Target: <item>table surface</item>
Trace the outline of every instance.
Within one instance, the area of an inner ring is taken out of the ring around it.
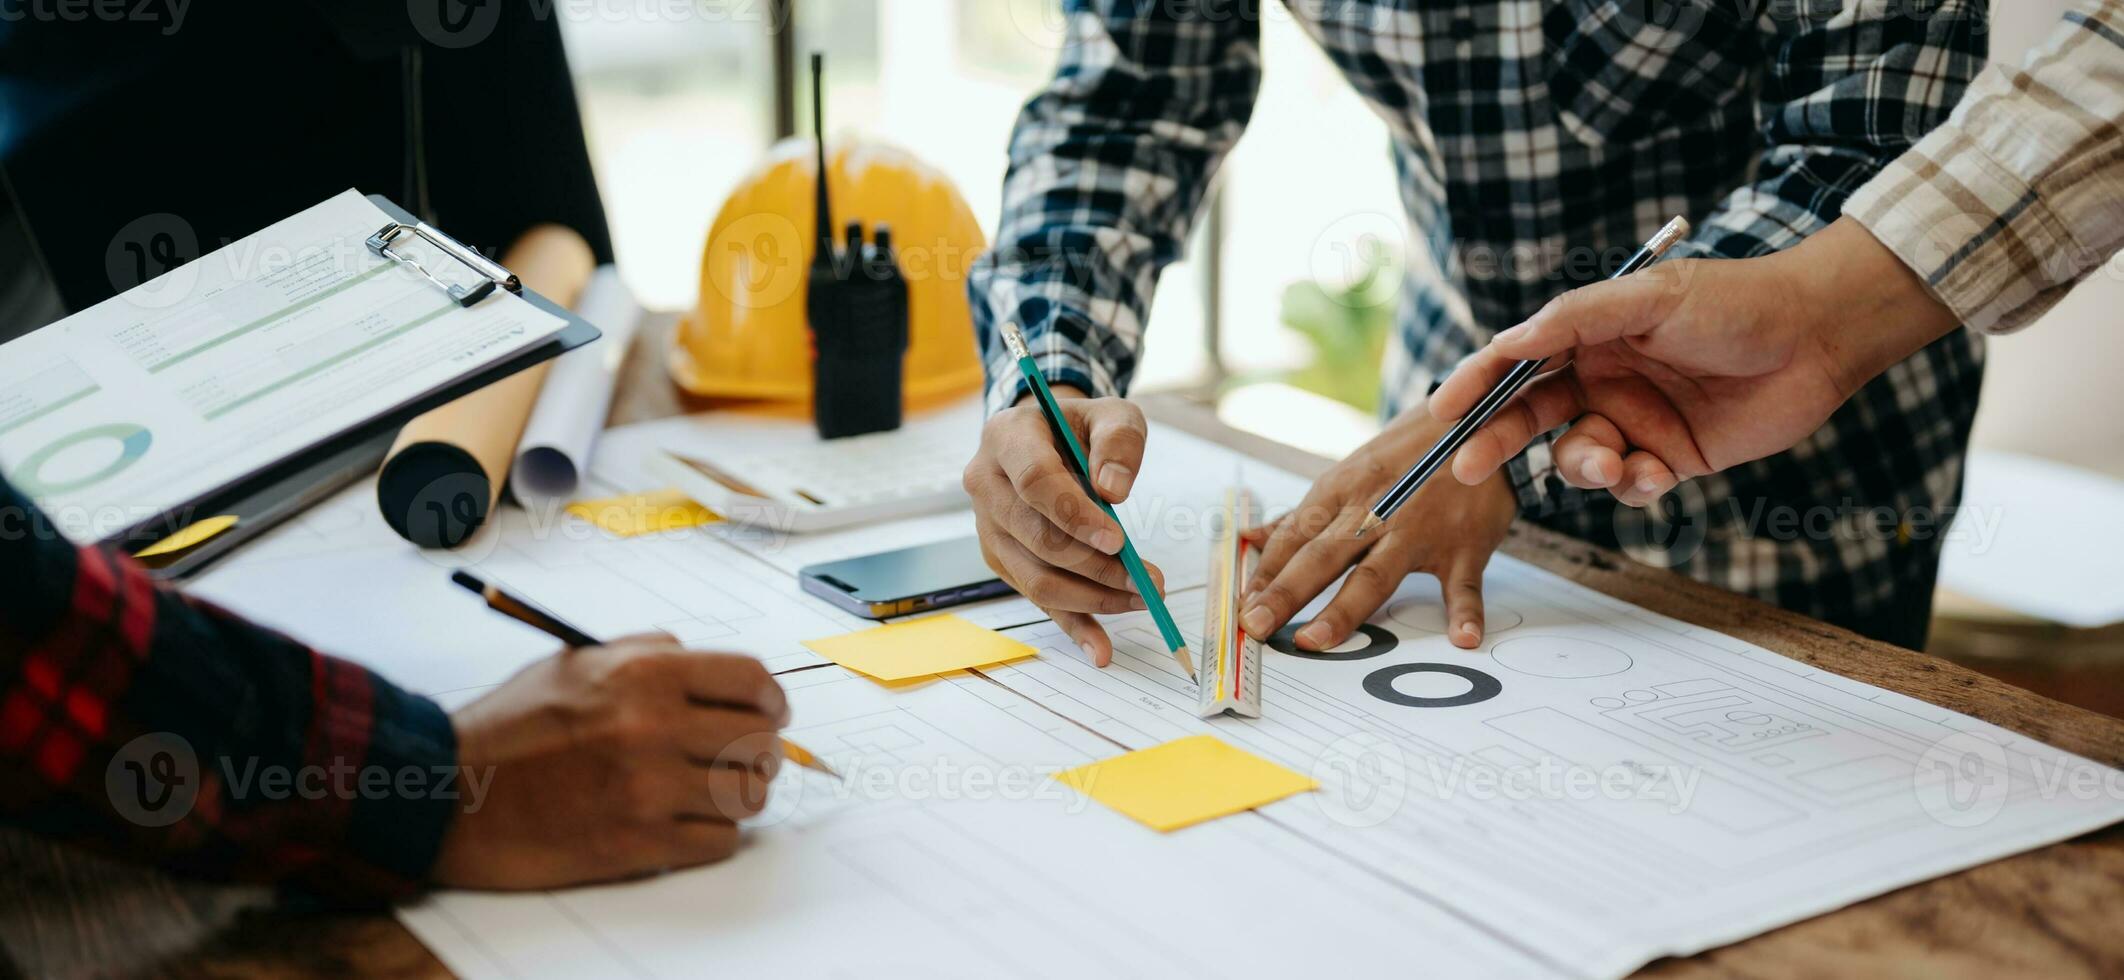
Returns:
[[[447,976],[446,968],[387,913],[350,914],[289,907],[265,889],[188,882],[6,830],[0,832],[0,976],[139,974],[276,975],[291,972]],[[2094,834],[1917,885],[1695,957],[1656,962],[1646,972],[1663,976],[1712,977],[1842,973],[1992,976],[1999,973],[2092,976],[2124,976],[2124,932],[2116,911],[2124,901],[2124,824]],[[1881,643],[1635,562],[1523,522],[1514,528],[1504,552],[1626,601],[1735,636],[1820,668],[1959,711],[2112,766],[2124,766],[2124,721],[2058,703],[1944,661]],[[658,364],[671,319],[658,316],[640,334],[612,413],[615,424],[708,407],[678,397]],[[1328,465],[1320,458],[1225,427],[1204,406],[1167,394],[1141,399],[1153,420],[1219,441],[1305,476]]]

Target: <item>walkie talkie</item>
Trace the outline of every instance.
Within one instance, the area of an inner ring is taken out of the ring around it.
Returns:
[[[860,219],[847,221],[845,248],[834,241],[828,182],[829,173],[823,135],[822,54],[812,53],[811,60],[817,164],[816,205],[817,249],[807,277],[807,316],[813,344],[813,402],[815,422],[821,437],[829,439],[899,428],[902,418],[902,372],[909,341],[908,288],[893,252],[890,227],[877,224],[867,246]]]

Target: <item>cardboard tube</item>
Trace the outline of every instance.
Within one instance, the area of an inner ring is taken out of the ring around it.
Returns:
[[[454,548],[479,528],[495,507],[526,424],[550,366],[548,361],[421,415],[405,425],[385,459],[378,481],[378,502],[387,523],[401,536],[423,548]],[[539,225],[522,235],[500,261],[528,288],[563,306],[572,307],[594,268],[594,255],[579,233],[557,225]]]

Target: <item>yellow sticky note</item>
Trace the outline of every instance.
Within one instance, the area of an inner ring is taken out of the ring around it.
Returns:
[[[1256,807],[1319,787],[1314,780],[1226,743],[1208,734],[1177,740],[1059,773],[1056,779],[1103,804],[1158,831],[1167,832]]]
[[[144,559],[170,555],[190,549],[219,535],[237,524],[240,518],[233,515],[220,515],[199,520],[158,541],[147,548],[135,554],[135,558]]]
[[[956,616],[946,614],[804,642],[805,646],[839,664],[885,683],[1001,663],[1035,655],[1036,649]]]
[[[666,488],[660,491],[569,503],[566,512],[588,521],[609,532],[624,537],[675,530],[720,522],[721,516],[690,499],[677,489]]]
[[[873,679],[875,683],[886,689],[898,692],[903,692],[955,677],[969,676],[965,670],[954,670],[946,673],[920,676],[901,680],[886,681]]]

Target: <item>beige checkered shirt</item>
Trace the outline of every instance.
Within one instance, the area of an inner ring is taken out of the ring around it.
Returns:
[[[2106,266],[2124,274],[2124,100],[2124,0],[2085,0],[2020,67],[1992,66],[1969,89],[1947,123],[1932,132],[1858,191],[1844,209],[1923,277],[1935,294],[1971,327],[1990,333],[2010,332],[2033,321],[2080,281]]]

